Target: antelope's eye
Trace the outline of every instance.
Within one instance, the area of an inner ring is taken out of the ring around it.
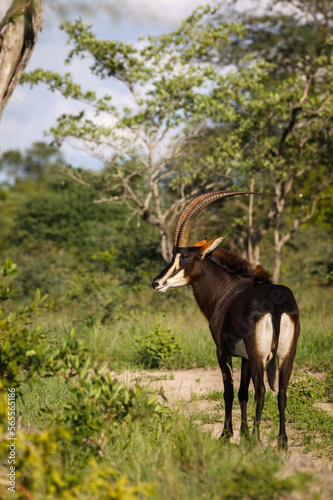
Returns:
[[[186,262],[187,258],[188,260],[188,255],[186,254],[181,254],[180,259],[180,263],[182,263]]]

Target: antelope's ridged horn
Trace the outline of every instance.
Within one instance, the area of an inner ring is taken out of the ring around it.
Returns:
[[[229,191],[218,191],[204,194],[197,197],[188,204],[180,215],[176,225],[177,235],[175,230],[175,246],[180,247],[187,247],[191,228],[198,215],[210,204],[222,198],[232,196],[243,194],[255,194],[255,193],[244,191],[239,192]]]
[[[208,198],[213,194],[211,193],[207,193],[200,195],[190,201],[184,208],[180,214],[177,220],[176,226],[174,232],[174,246],[177,246],[179,232],[181,228],[183,223],[187,216],[198,203]]]

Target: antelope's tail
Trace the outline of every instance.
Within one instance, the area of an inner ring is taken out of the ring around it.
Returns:
[[[281,320],[280,316],[276,317],[276,316],[272,318],[273,326],[273,334],[272,351],[272,356],[267,365],[267,376],[269,385],[272,391],[275,391],[275,383],[276,375],[277,361],[276,357],[279,339],[280,329],[280,324]]]

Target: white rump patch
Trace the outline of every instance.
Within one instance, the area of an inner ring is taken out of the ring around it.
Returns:
[[[284,359],[288,354],[290,350],[294,336],[295,326],[293,322],[289,316],[285,312],[281,316],[280,330],[278,347],[277,351],[277,355],[279,363],[279,367],[280,367]]]
[[[255,335],[257,352],[265,363],[272,349],[273,331],[272,317],[269,312],[260,319],[256,325],[256,330]]]
[[[239,356],[243,357],[241,358],[249,359],[249,358],[244,341],[245,340],[241,340],[237,342],[236,342],[234,346],[234,350],[233,354]]]

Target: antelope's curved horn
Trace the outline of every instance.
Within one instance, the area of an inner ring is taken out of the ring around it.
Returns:
[[[210,204],[222,198],[243,194],[256,194],[256,193],[244,191],[239,192],[233,191],[218,191],[209,193],[199,196],[192,200],[183,210],[178,219],[174,236],[175,246],[180,247],[187,247],[191,228],[198,215]]]
[[[199,202],[203,201],[211,196],[212,193],[206,193],[201,195],[200,195],[193,199],[184,207],[177,220],[176,226],[174,232],[174,246],[177,246],[179,232],[181,228],[183,223],[187,216]]]

